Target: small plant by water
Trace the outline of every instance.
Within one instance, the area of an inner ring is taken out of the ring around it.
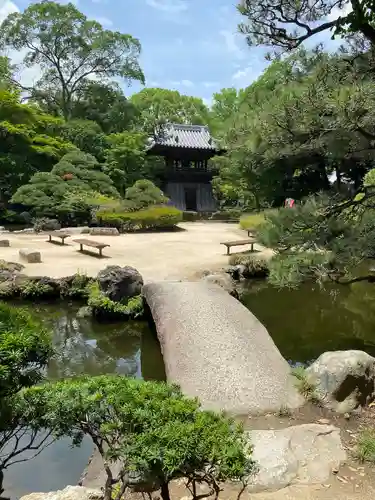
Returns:
[[[309,381],[307,377],[305,368],[302,366],[298,366],[292,369],[292,374],[295,379],[295,385],[299,393],[307,400],[311,402],[317,402],[318,400],[316,393],[316,389],[314,384]]]
[[[358,437],[354,454],[357,459],[362,462],[368,462],[375,463],[375,428],[365,428],[360,431]]]
[[[99,284],[96,282],[88,286],[88,306],[92,308],[94,316],[111,318],[124,317],[134,319],[139,318],[143,313],[144,309],[142,296],[131,297],[126,304],[113,301],[102,292],[99,288]]]
[[[267,260],[263,258],[259,258],[251,254],[248,253],[244,254],[233,254],[229,259],[229,265],[243,265],[246,269],[243,275],[248,278],[252,277],[257,278],[263,278],[268,276],[269,272],[269,264]]]

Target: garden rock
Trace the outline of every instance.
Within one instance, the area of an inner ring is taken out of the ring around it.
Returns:
[[[324,483],[329,479],[333,470],[338,470],[340,466],[346,459],[346,453],[341,441],[339,429],[331,425],[305,424],[277,430],[254,430],[248,432],[249,440],[253,447],[252,459],[257,463],[258,469],[254,477],[251,477],[247,489],[250,493],[268,490],[278,490],[292,484],[303,484]]]
[[[321,355],[306,371],[307,380],[316,387],[315,393],[322,404],[326,407],[341,413],[351,412],[358,407],[367,405],[375,399],[375,358],[362,351],[356,350],[328,352]]]
[[[100,290],[114,302],[121,302],[125,303],[130,298],[141,294],[143,283],[143,279],[140,273],[135,268],[128,266],[123,267],[117,266],[107,266],[106,268],[98,273],[97,278]]]
[[[22,497],[20,500],[103,500],[103,494],[100,490],[96,490],[83,487],[79,486],[68,486],[64,489],[59,491],[54,492],[42,493],[33,493]]]
[[[90,229],[89,234],[95,236],[101,235],[104,236],[117,236],[120,234],[117,228],[105,227],[95,227]]]
[[[0,260],[0,272],[5,270],[10,272],[13,273],[20,272],[25,267],[24,265],[20,263],[8,262],[4,260]]]
[[[0,239],[0,247],[10,247],[10,241],[7,239]]]
[[[19,253],[20,258],[28,262],[29,263],[41,263],[41,253],[37,251],[26,249],[21,249],[20,248]]]
[[[305,403],[295,387],[288,363],[282,356],[266,329],[248,309],[219,286],[202,282],[165,282],[149,283],[144,286],[142,292],[153,316],[164,361],[167,380],[178,384],[187,396],[198,397],[205,409],[222,410],[232,414],[261,414],[270,411],[278,411],[281,407],[296,408]]]
[[[238,297],[238,294],[235,285],[234,281],[229,274],[225,273],[218,273],[216,274],[211,274],[203,277],[202,280],[209,285],[211,284],[218,285],[228,292],[231,296]]]
[[[235,281],[240,281],[242,277],[243,278],[246,273],[246,266],[242,264],[237,264],[239,265],[228,266],[225,270],[225,272],[229,274]]]

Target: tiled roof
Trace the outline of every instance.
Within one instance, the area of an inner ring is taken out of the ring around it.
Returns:
[[[218,149],[218,146],[212,138],[208,128],[209,127],[198,125],[168,124],[164,128],[163,134],[153,143],[159,145],[173,147],[188,148],[212,150]]]

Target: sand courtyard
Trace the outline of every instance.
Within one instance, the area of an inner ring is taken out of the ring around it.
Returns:
[[[191,279],[197,274],[205,270],[216,270],[228,264],[226,249],[220,242],[241,240],[247,237],[247,233],[239,228],[237,224],[214,222],[195,222],[191,223],[181,223],[178,231],[154,233],[129,233],[118,236],[91,236],[87,234],[74,234],[66,240],[64,246],[47,242],[47,233],[6,233],[1,236],[10,240],[10,248],[0,248],[0,259],[25,264],[24,273],[31,276],[46,276],[59,278],[79,272],[94,276],[107,265],[132,266],[139,270],[145,281]],[[109,244],[103,251],[103,258],[95,257],[95,248],[92,255],[79,252],[79,244],[72,241],[79,237]],[[19,259],[19,251],[22,248],[41,251],[42,262],[29,264]],[[242,252],[249,249],[248,245],[231,248],[231,253]]]

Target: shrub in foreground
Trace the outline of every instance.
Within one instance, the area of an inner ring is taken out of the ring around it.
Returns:
[[[132,212],[121,212],[99,211],[96,214],[96,218],[101,225],[113,227],[127,231],[132,231],[152,229],[165,229],[172,228],[182,221],[182,212],[176,208],[167,206],[153,206],[146,209]]]
[[[51,339],[50,334],[26,312],[20,309],[16,309],[0,301],[0,496],[3,491],[2,485],[4,471],[21,458],[20,454],[24,451],[33,450],[34,455],[48,440],[48,433],[42,436],[34,432],[27,432],[29,407],[18,408],[14,401],[19,390],[37,383],[42,379],[42,369],[46,367],[49,358],[52,354]],[[18,439],[23,435],[22,442]]]
[[[74,445],[80,445],[86,435],[90,437],[104,460],[107,479],[104,486],[104,500],[121,499],[127,487],[131,486],[131,477],[137,476],[160,490],[163,500],[169,500],[169,483],[175,478],[184,478],[190,490],[195,493],[198,485],[205,485],[211,494],[218,494],[221,482],[229,479],[240,480],[249,475],[255,466],[250,458],[251,448],[246,442],[242,427],[222,415],[202,410],[198,401],[186,398],[177,386],[156,382],[148,382],[120,376],[99,376],[89,378],[69,379],[36,387],[22,393],[22,404],[35,408],[34,427],[52,429],[56,437],[69,436]],[[115,460],[119,466],[118,476],[114,476],[109,466]]]
[[[229,264],[234,266],[237,265],[241,265],[245,266],[245,270],[242,275],[246,278],[263,278],[269,276],[269,262],[265,259],[256,257],[252,254],[232,254],[229,259]]]

